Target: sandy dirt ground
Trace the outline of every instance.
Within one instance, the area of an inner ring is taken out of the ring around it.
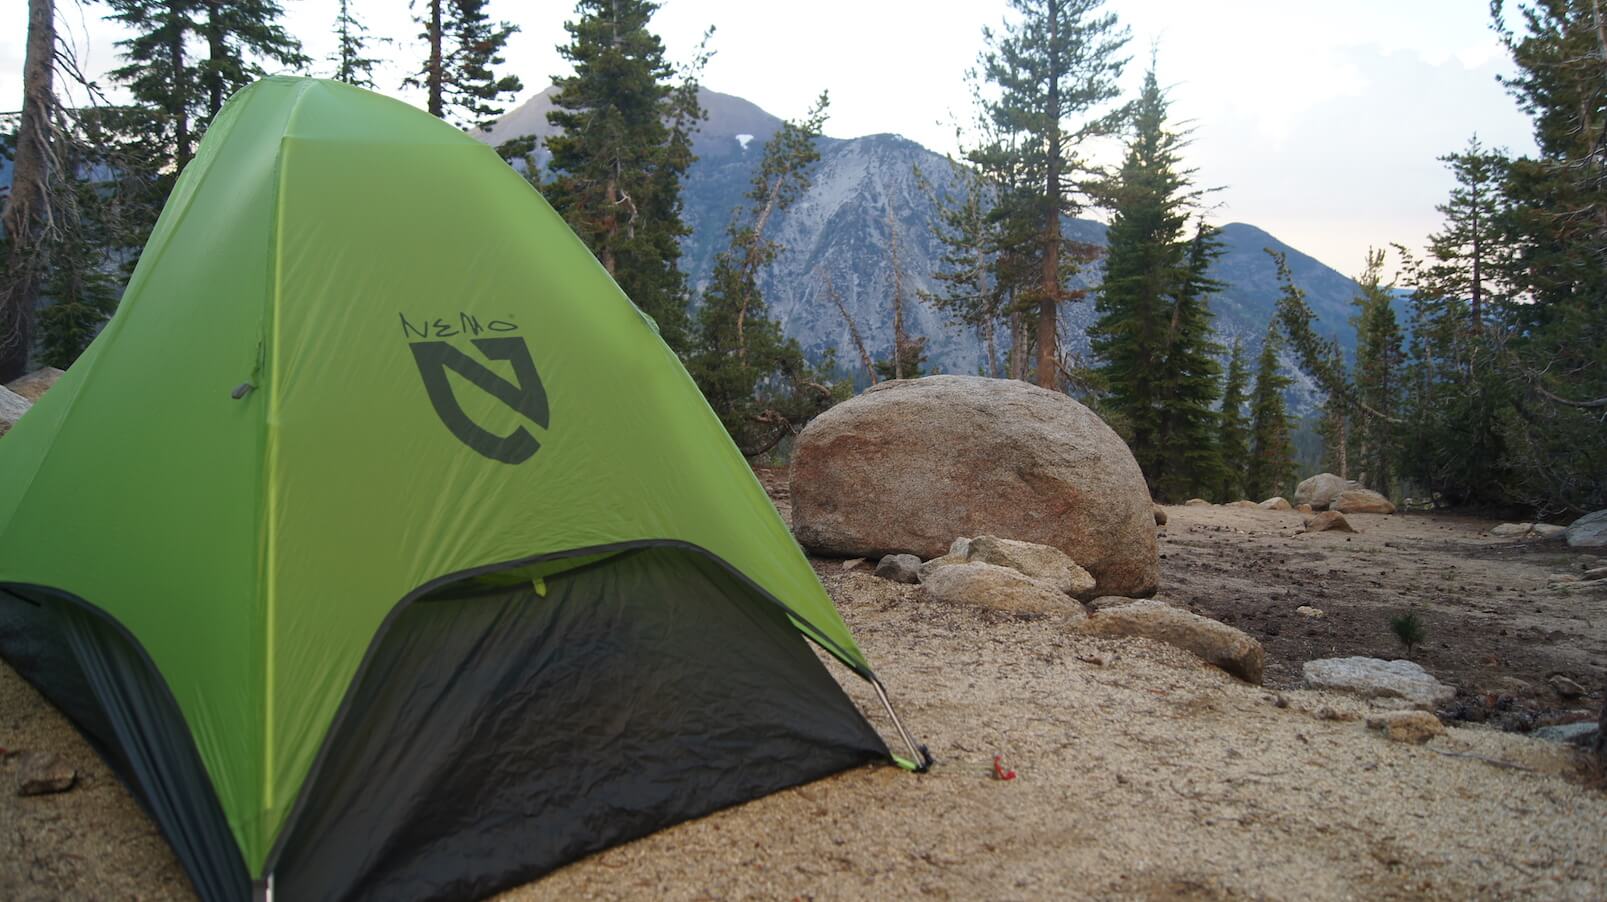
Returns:
[[[933,772],[916,776],[885,766],[863,768],[767,797],[587,858],[502,897],[507,900],[598,898],[740,899],[935,898],[1344,899],[1607,899],[1607,793],[1581,752],[1508,731],[1515,710],[1534,723],[1566,720],[1599,710],[1607,662],[1607,591],[1548,588],[1589,560],[1556,543],[1516,543],[1482,537],[1490,522],[1438,516],[1354,517],[1360,534],[1297,534],[1298,515],[1228,508],[1170,508],[1163,550],[1163,595],[1253,633],[1268,647],[1267,686],[1248,686],[1172,648],[1143,641],[1085,639],[1054,618],[1020,618],[927,602],[916,587],[892,584],[831,559],[813,562],[910,727],[939,757]],[[0,898],[183,898],[189,888],[155,829],[70,726],[8,669],[0,666],[0,746],[57,750],[80,770],[80,786],[63,795],[27,798],[0,791]],[[1430,633],[1414,659],[1461,691],[1459,717],[1446,735],[1420,747],[1390,742],[1365,727],[1366,702],[1297,688],[1302,660],[1348,653],[1399,657],[1386,619],[1407,606],[1418,610]],[[1570,674],[1598,694],[1565,703],[1544,682],[1554,672]],[[852,674],[836,669],[845,688],[890,736],[872,696]],[[995,754],[1018,775],[1008,782],[993,778]],[[20,762],[0,762],[0,786],[10,786]],[[1293,613],[1303,603],[1325,610],[1315,621]]]

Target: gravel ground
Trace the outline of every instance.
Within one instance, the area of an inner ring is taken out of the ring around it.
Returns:
[[[1053,618],[1024,619],[926,602],[917,588],[892,584],[829,560],[815,565],[911,728],[939,757],[932,773],[916,776],[885,766],[863,768],[767,797],[590,857],[500,899],[978,897],[1564,899],[1607,899],[1607,794],[1580,752],[1477,725],[1458,726],[1422,747],[1389,742],[1362,725],[1366,705],[1351,698],[1288,688],[1250,687],[1173,649],[1145,641],[1098,640],[1075,635]],[[189,886],[152,825],[70,726],[9,669],[0,665],[0,747],[57,751],[79,770],[80,786],[62,795],[18,799],[11,790],[21,759],[0,761],[0,899],[185,899]],[[1170,529],[1197,544],[1188,554],[1169,552],[1166,589],[1196,590],[1213,576],[1190,577],[1215,541],[1243,544],[1239,532],[1187,529],[1216,521],[1175,515]],[[856,678],[838,668],[839,679],[880,727],[873,698]],[[1350,566],[1380,568],[1368,555],[1334,555],[1323,572]],[[1596,645],[1573,646],[1562,657],[1594,667]],[[1414,564],[1369,579],[1428,579]],[[1011,782],[993,779],[993,755],[1018,773]],[[1334,537],[1288,535],[1277,541],[1309,543]]]

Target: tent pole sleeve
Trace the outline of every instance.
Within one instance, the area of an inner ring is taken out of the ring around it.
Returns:
[[[883,685],[879,679],[873,676],[869,680],[876,691],[902,740],[906,745],[912,756],[907,768],[917,773],[925,773],[935,761],[926,745],[919,745],[905,728],[892,705]],[[902,766],[906,763],[894,756]]]

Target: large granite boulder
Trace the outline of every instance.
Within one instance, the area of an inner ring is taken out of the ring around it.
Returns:
[[[1570,547],[1583,548],[1607,548],[1607,510],[1600,510],[1581,517],[1568,526],[1565,532],[1566,541]]]
[[[1154,593],[1160,576],[1152,504],[1142,473],[1124,442],[1090,410],[1068,397],[1017,381],[963,376],[934,376],[882,383],[818,416],[799,436],[793,452],[791,490],[794,531],[799,543],[817,553],[855,557],[907,552],[929,559],[944,555],[956,535],[992,535],[1058,547],[1095,577],[1099,594],[1142,596]]]
[[[27,374],[7,383],[5,387],[29,401],[34,403],[60,379],[65,372],[57,368],[47,366]]]
[[[1393,514],[1396,508],[1388,498],[1380,493],[1369,489],[1353,488],[1341,492],[1330,504],[1330,509],[1345,514],[1362,513]]]
[[[1358,486],[1354,482],[1330,473],[1321,473],[1308,478],[1298,484],[1293,502],[1297,505],[1308,504],[1316,511],[1324,510],[1337,499],[1342,492]]]
[[[0,386],[0,436],[4,435],[32,406],[29,400],[3,386]]]

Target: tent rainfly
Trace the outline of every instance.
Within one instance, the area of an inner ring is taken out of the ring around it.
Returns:
[[[163,210],[116,315],[79,361],[0,442],[0,653],[87,735],[157,822],[204,899],[475,898],[532,878],[586,854],[677,822],[873,760],[923,768],[929,760],[892,716],[910,759],[894,756],[804,641],[809,639],[887,696],[782,521],[674,354],[545,201],[489,148],[409,105],[331,81],[271,77],[240,92],[219,115]]]

